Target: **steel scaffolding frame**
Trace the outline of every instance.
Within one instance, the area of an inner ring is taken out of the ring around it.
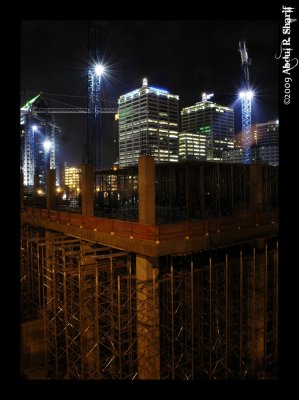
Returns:
[[[112,249],[65,237],[61,242],[52,242],[52,255],[48,257],[44,265],[44,274],[45,323],[47,351],[47,365],[49,376],[53,379],[133,379],[136,375],[137,356],[136,351],[136,298],[135,282],[131,274],[131,256],[125,252],[116,252]]]
[[[42,261],[44,257],[45,243],[44,231],[42,229],[26,225],[22,225],[21,229],[20,242],[21,247],[20,252],[20,295],[21,305],[20,309],[21,313],[21,321],[25,322],[36,319],[38,311],[42,309]]]
[[[21,293],[24,305],[22,310],[27,318],[37,318],[37,311],[44,308],[44,320],[48,375],[52,379],[141,379],[159,364],[160,379],[260,379],[277,377],[278,316],[278,243],[273,240],[242,245],[206,253],[197,253],[160,258],[159,277],[155,275],[147,280],[136,280],[136,257],[125,252],[67,236],[23,225],[21,237]]]
[[[238,256],[235,249],[230,249],[232,254],[220,252],[213,253],[208,259],[201,259],[195,255],[185,259],[185,266],[174,265],[173,256],[169,269],[160,274],[160,297],[161,379],[261,379],[277,374],[278,294],[278,244],[271,248],[271,258],[266,245],[258,260],[255,247],[251,253],[244,245],[245,256],[241,249]]]

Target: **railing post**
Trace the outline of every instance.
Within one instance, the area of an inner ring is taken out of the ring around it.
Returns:
[[[46,193],[47,209],[55,209],[56,207],[56,203],[55,184],[55,169],[47,169],[46,178]]]
[[[82,167],[82,215],[85,216],[94,216],[94,195],[93,174],[93,166],[90,164],[83,164]]]

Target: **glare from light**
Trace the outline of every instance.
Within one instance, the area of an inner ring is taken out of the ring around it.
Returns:
[[[254,95],[253,91],[249,90],[247,91],[242,91],[239,93],[239,97],[242,99],[244,98],[250,100],[252,99]]]
[[[37,125],[33,125],[32,127],[32,131],[35,132],[38,130],[38,129]]]
[[[95,67],[95,72],[97,76],[100,76],[104,74],[105,70],[104,66],[101,64],[97,64]]]
[[[47,152],[51,149],[52,145],[50,141],[46,140],[43,144],[44,150]]]
[[[251,100],[252,99],[254,94],[253,93],[252,91],[247,91],[246,96],[247,94],[247,99]]]

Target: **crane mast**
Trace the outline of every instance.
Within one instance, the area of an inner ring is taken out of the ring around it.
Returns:
[[[88,86],[87,90],[88,100],[88,121],[87,134],[83,158],[83,162],[89,164],[93,164],[95,172],[100,170],[100,124],[101,120],[100,116],[101,102],[100,96],[101,82],[101,75],[95,72],[95,67],[100,61],[100,21],[92,20],[94,21],[89,21],[88,28],[88,46],[90,62],[91,64],[88,69]]]
[[[249,70],[249,65],[251,65],[251,61],[248,57],[245,41],[239,41],[239,49],[241,56],[242,78],[241,92],[240,93],[242,113],[242,164],[250,164],[252,161],[252,144],[251,121],[251,102],[253,95],[253,93],[250,87]]]

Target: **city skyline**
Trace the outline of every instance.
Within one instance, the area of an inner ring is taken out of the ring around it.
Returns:
[[[238,49],[238,40],[245,40],[252,63],[251,72],[251,80],[256,96],[253,106],[253,123],[261,123],[278,118],[278,65],[274,56],[278,48],[279,30],[278,21],[126,21],[101,21],[101,47],[100,52],[103,56],[103,62],[107,67],[108,77],[103,82],[102,95],[102,104],[106,107],[117,107],[117,97],[138,88],[140,81],[145,75],[153,86],[157,86],[178,94],[180,98],[179,110],[200,101],[202,92],[214,93],[214,101],[225,106],[234,107],[235,115],[235,132],[240,132],[241,126],[240,105],[237,97],[241,82],[241,61]],[[87,69],[90,63],[87,44],[88,28],[88,21],[23,21],[21,33],[21,103],[24,99],[26,91],[35,93],[42,91],[48,98],[57,100],[65,104],[87,106]],[[78,165],[82,160],[82,146],[87,125],[86,115],[56,115],[56,121],[63,131],[62,144],[62,159]],[[101,148],[102,168],[108,167],[110,163],[109,152],[111,148],[113,115],[102,117]],[[52,93],[61,95],[80,96],[84,97],[54,97]],[[63,39],[63,45],[56,46]],[[58,107],[63,104],[55,103]]]

